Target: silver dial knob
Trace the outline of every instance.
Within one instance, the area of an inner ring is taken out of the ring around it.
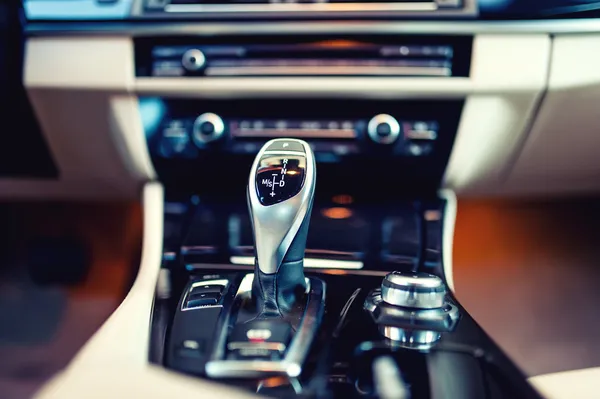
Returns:
[[[197,49],[190,49],[185,52],[182,57],[182,62],[181,60],[182,65],[187,71],[192,72],[196,72],[204,68],[206,62],[206,58],[203,52]]]
[[[203,113],[195,121],[193,127],[193,139],[196,145],[202,145],[219,139],[223,134],[225,130],[225,126],[223,120],[217,115],[213,113]]]
[[[410,273],[392,272],[385,277],[382,283],[382,288],[381,293],[383,301],[391,305],[419,309],[433,309],[443,307],[445,301],[446,287],[442,280],[437,276],[424,273]]]
[[[379,114],[372,118],[367,125],[367,132],[370,138],[375,142],[381,144],[391,144],[397,140],[401,131],[400,125],[396,119],[390,115],[386,114]]]

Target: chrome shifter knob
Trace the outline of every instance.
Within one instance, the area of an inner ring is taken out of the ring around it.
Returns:
[[[316,170],[314,155],[309,145],[305,141],[294,139],[275,139],[266,143],[257,155],[251,170],[248,187],[248,201],[255,242],[256,258],[253,294],[265,305],[265,310],[280,313],[290,307],[293,302],[292,292],[305,285],[303,270],[304,253],[315,188]]]

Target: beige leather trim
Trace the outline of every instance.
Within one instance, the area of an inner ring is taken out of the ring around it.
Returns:
[[[600,367],[592,368],[555,373],[533,377],[528,380],[546,399],[595,399],[600,398],[599,382],[600,380]]]
[[[118,365],[137,369],[147,366],[151,315],[153,299],[162,260],[163,220],[163,208],[164,198],[162,186],[158,183],[149,183],[144,187],[143,196],[143,242],[141,262],[137,277],[128,295],[117,309],[82,349],[72,361],[68,370],[75,370],[81,368],[102,366],[111,367]]]
[[[143,190],[144,233],[141,263],[137,277],[127,297],[104,324],[84,346],[64,371],[56,376],[39,391],[36,397],[45,399],[56,398],[64,399],[73,398],[171,398],[177,397],[228,398],[243,398],[252,396],[230,389],[229,387],[178,374],[148,363],[151,311],[162,259],[163,221],[163,187],[157,183],[148,183]]]
[[[147,148],[146,141],[141,119],[139,116],[139,105],[137,96],[128,94],[111,96],[109,100],[109,112],[112,136],[115,144],[131,175],[133,177],[139,180],[152,179],[157,177]]]
[[[445,175],[445,186],[451,188],[460,195],[484,194],[498,189],[514,156],[520,145],[546,85],[551,48],[551,42],[548,36],[541,35],[515,36],[510,37],[500,36],[489,36],[477,37],[473,48],[472,77],[475,86],[496,86],[499,93],[492,95],[479,93],[468,96],[465,105],[459,126],[455,143]]]
[[[67,38],[53,37],[38,37],[27,40],[25,50],[24,81],[27,88],[44,88],[90,90],[105,90],[121,91],[128,90],[132,85],[134,78],[134,52],[132,39],[128,37],[71,37]]]
[[[233,387],[179,374],[154,365],[149,365],[140,369],[130,369],[117,364],[110,367],[82,369],[75,378],[66,373],[57,376],[34,396],[38,399],[104,399],[108,398],[123,399],[135,399],[139,398],[150,399],[193,398],[236,399],[255,398],[257,396],[237,390]]]
[[[513,168],[505,188],[507,192],[535,194],[551,193],[600,192],[600,158],[597,151],[600,146],[600,113],[597,108],[600,103],[600,34],[592,35],[564,35],[555,37],[550,70],[549,89],[530,134]]]

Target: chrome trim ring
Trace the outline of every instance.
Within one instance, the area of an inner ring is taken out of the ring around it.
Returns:
[[[225,130],[225,126],[223,120],[217,115],[213,113],[204,113],[199,116],[195,121],[193,127],[193,140],[196,145],[201,146],[205,144],[219,139],[223,134]],[[212,133],[208,134],[202,132],[201,127],[202,123],[210,123],[214,126],[214,130]]]
[[[381,144],[390,144],[396,141],[400,134],[400,126],[398,122],[395,118],[390,115],[386,114],[379,114],[374,117],[368,122],[367,131],[370,138],[375,142]],[[390,129],[390,134],[386,136],[380,136],[377,132],[378,125],[387,124]]]

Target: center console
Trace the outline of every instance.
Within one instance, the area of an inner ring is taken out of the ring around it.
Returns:
[[[309,92],[277,95],[146,95],[138,99],[148,151],[157,174],[165,188],[163,264],[153,308],[150,361],[193,377],[216,380],[268,396],[420,398],[538,398],[522,374],[489,338],[452,294],[451,265],[444,261],[444,230],[452,229],[450,200],[439,191],[455,138],[464,103],[462,98],[431,99],[370,97],[366,86],[364,96],[314,95]],[[471,37],[308,37],[302,38],[231,37],[135,39],[136,75],[143,78],[205,80],[259,78],[285,85],[285,77],[406,76],[461,78],[469,75]]]

